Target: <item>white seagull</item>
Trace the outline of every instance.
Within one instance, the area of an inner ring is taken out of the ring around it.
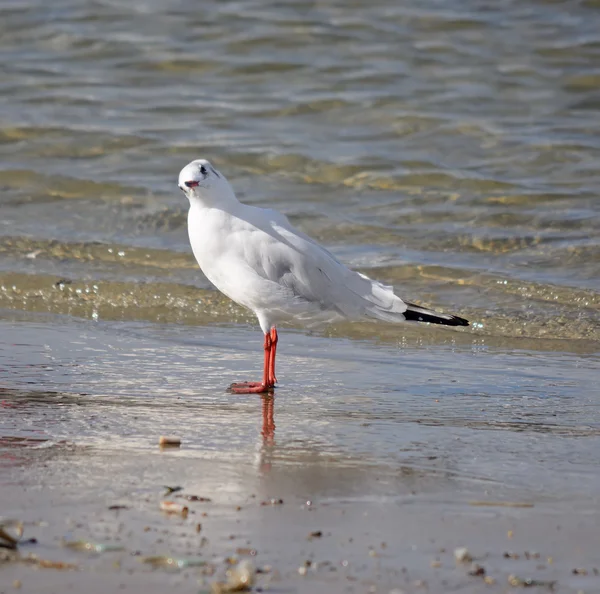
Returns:
[[[189,199],[188,230],[192,249],[199,266],[212,284],[232,300],[254,312],[265,336],[263,378],[261,382],[243,382],[231,384],[230,390],[235,393],[263,393],[272,391],[276,385],[275,360],[278,339],[276,324],[287,320],[330,321],[342,319],[376,319],[388,322],[416,321],[453,326],[468,326],[469,322],[461,317],[437,312],[404,301],[394,294],[393,288],[349,269],[315,241],[291,225],[286,216],[274,210],[255,207],[240,203],[227,179],[208,160],[198,159],[188,164],[179,174],[178,186]]]

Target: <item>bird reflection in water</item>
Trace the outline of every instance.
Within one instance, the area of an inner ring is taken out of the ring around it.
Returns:
[[[261,395],[262,405],[262,426],[261,435],[262,439],[259,447],[257,451],[256,466],[259,471],[264,474],[271,472],[272,468],[272,462],[276,444],[274,437],[275,433],[274,412],[274,396],[271,394]]]
[[[264,395],[261,397],[262,401],[262,410],[263,422],[261,434],[265,445],[273,445],[274,441],[275,428],[274,417],[274,395]]]

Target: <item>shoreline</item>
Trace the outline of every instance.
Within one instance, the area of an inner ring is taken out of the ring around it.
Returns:
[[[258,571],[255,588],[276,592],[482,592],[506,592],[511,588],[509,580],[533,580],[541,584],[532,591],[591,592],[600,588],[600,562],[597,540],[600,521],[593,501],[587,511],[572,509],[569,501],[507,501],[490,494],[486,500],[456,499],[451,490],[432,497],[415,491],[411,497],[376,496],[361,482],[344,497],[327,495],[328,486],[304,485],[303,496],[290,468],[267,466],[251,467],[174,456],[169,452],[136,453],[119,465],[112,463],[118,450],[110,452],[64,445],[55,456],[46,457],[43,449],[28,450],[28,463],[3,468],[1,507],[10,516],[25,521],[25,538],[35,538],[38,543],[22,545],[21,555],[33,554],[47,563],[46,568],[23,562],[0,563],[4,592],[14,591],[5,585],[19,582],[24,592],[103,591],[159,592],[167,588],[179,591],[210,591],[212,583],[226,580],[225,573],[233,561],[249,559]],[[64,540],[124,547],[122,551],[95,553],[64,547]],[[204,563],[179,570],[167,569],[159,558],[153,565],[142,561],[155,556]],[[164,499],[185,504],[189,511],[186,517],[162,512],[159,505]],[[474,560],[456,562],[455,549],[465,546]],[[162,475],[164,484],[183,488],[167,494],[160,482]],[[357,477],[350,471],[345,478],[347,484]],[[471,488],[473,498],[482,489]],[[130,472],[137,467],[139,479]]]

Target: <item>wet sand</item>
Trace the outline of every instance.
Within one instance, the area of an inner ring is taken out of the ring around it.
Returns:
[[[597,461],[598,423],[594,391],[598,359],[584,353],[510,352],[501,345],[481,347],[478,339],[459,333],[425,333],[420,342],[377,343],[283,331],[279,387],[274,398],[233,396],[223,389],[230,380],[251,378],[260,363],[260,335],[254,328],[101,323],[4,311],[0,323],[3,338],[0,432],[0,514],[25,522],[25,536],[38,542],[20,546],[21,556],[74,565],[72,569],[42,568],[33,560],[0,563],[0,591],[49,592],[194,592],[210,590],[234,560],[248,558],[259,571],[254,588],[277,592],[497,592],[520,591],[592,592],[600,590],[600,564]],[[143,563],[149,555],[200,561],[205,565],[174,570]],[[123,550],[98,554],[64,547],[64,541],[123,546]],[[465,545],[486,575],[469,575],[471,563],[455,563],[454,550]],[[187,518],[166,514],[159,507],[164,499],[187,505]],[[159,435],[175,435],[183,439],[181,448],[160,450]],[[570,407],[572,397],[587,406]],[[167,495],[165,486],[183,488]]]
[[[26,536],[37,538],[37,544],[21,546],[22,555],[73,564],[73,569],[43,569],[17,562],[0,565],[4,592],[15,591],[9,584],[18,579],[23,591],[44,593],[69,591],[194,592],[209,589],[212,582],[220,580],[231,558],[249,558],[263,573],[257,575],[255,588],[276,592],[502,592],[518,590],[509,586],[509,576],[547,583],[528,591],[593,592],[600,590],[597,507],[590,502],[520,501],[532,507],[497,507],[491,504],[507,500],[492,489],[470,489],[430,496],[418,486],[427,473],[413,470],[337,468],[315,462],[300,469],[281,467],[257,456],[256,464],[217,463],[182,456],[175,452],[132,453],[116,448],[108,453],[63,445],[37,450],[13,445],[13,468],[3,466],[2,511],[26,521]],[[142,561],[153,554],[206,561],[206,566],[179,570],[154,569]],[[60,544],[63,539],[124,546],[124,551],[96,554],[69,550]],[[478,564],[485,569],[485,576],[471,576],[472,563],[455,563],[454,549],[466,545]],[[190,509],[187,519],[166,515],[158,509],[163,498],[185,503]],[[165,496],[162,484],[185,487],[180,492]],[[190,502],[176,495],[198,495],[212,501]],[[572,573],[577,568],[588,575]],[[478,498],[478,505],[468,497]]]

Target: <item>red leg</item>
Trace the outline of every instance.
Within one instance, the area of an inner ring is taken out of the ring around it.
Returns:
[[[271,391],[274,386],[269,380],[270,361],[272,346],[272,342],[270,334],[265,334],[264,349],[263,380],[262,382],[244,382],[234,383],[230,385],[229,390],[234,393],[239,394],[262,393]]]
[[[274,387],[277,382],[277,379],[275,373],[275,362],[278,339],[277,329],[274,327],[270,329],[271,347],[269,363],[269,383]]]

